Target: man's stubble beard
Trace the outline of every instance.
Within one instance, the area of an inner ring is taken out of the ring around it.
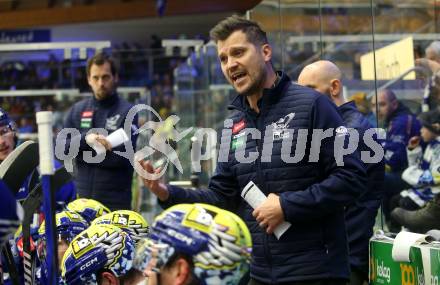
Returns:
[[[263,65],[263,67],[261,68],[261,72],[260,74],[256,79],[254,83],[246,90],[240,95],[247,97],[254,95],[260,91],[264,88],[264,84],[267,74],[267,72]]]
[[[102,89],[97,93],[96,93],[98,100],[102,100],[108,98],[115,92],[116,88],[114,87],[113,87],[108,90],[106,89],[102,90]],[[99,93],[99,97],[98,95]]]

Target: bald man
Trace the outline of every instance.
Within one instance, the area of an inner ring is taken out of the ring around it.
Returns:
[[[369,240],[373,233],[373,228],[378,209],[381,203],[384,172],[384,161],[374,164],[365,164],[368,179],[367,192],[355,203],[347,207],[345,213],[349,247],[350,249],[350,262],[351,270],[350,285],[361,284],[368,281],[368,260],[369,256],[368,251]],[[359,151],[366,151],[370,150],[363,142],[362,138],[366,130],[372,127],[365,116],[357,110],[355,103],[353,101],[347,102],[342,93],[342,74],[339,68],[333,63],[329,61],[317,61],[305,67],[299,76],[298,80],[298,84],[312,88],[329,97],[337,106],[346,126],[357,130],[359,134]]]
[[[318,91],[323,94],[328,96],[338,107],[345,103],[344,99],[342,95],[342,85],[341,80],[342,74],[340,70],[336,65],[329,61],[321,60],[308,65],[303,69],[298,78],[298,84],[309,87]]]
[[[426,47],[425,52],[425,58],[419,58],[415,60],[415,64],[418,66],[424,67],[426,70],[431,71],[433,75],[432,79],[433,79],[429,92],[429,96],[424,98],[423,103],[429,106],[429,110],[437,109],[440,105],[440,41],[433,41]]]
[[[438,62],[436,63],[440,63],[440,41],[432,41],[425,50],[425,56],[428,60],[432,60]]]

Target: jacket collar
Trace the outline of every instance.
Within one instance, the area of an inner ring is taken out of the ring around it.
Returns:
[[[338,108],[340,111],[357,110],[357,108],[354,101],[349,101],[339,106]]]
[[[403,104],[399,102],[397,109],[391,113],[388,117],[385,122],[387,126],[389,125],[392,120],[398,116],[403,115],[412,115],[411,111],[404,105]]]
[[[258,105],[260,106],[260,112],[262,111],[261,109],[268,105],[268,103],[272,103],[276,102],[282,97],[283,91],[285,87],[291,80],[285,73],[281,71],[277,71],[277,80],[275,84],[272,88],[265,88],[263,91],[263,97],[259,100]],[[245,97],[239,94],[231,101],[231,102],[227,109],[231,110],[236,109],[242,111],[252,111]]]
[[[93,96],[93,100],[96,105],[102,107],[107,107],[112,105],[117,102],[117,101],[119,98],[117,93],[115,92],[113,92],[110,96],[106,98],[101,100],[97,100],[95,96]]]

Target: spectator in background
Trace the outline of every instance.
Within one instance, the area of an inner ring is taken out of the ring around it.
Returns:
[[[402,191],[400,195],[401,198],[398,205],[408,210],[416,210],[422,207],[433,198],[434,194],[440,193],[439,183],[440,171],[440,114],[438,110],[433,110],[420,114],[419,118],[422,124],[421,133],[421,137],[412,137],[409,141],[407,151],[409,167],[403,172],[402,177],[408,184],[412,186],[412,189]],[[421,140],[427,145],[423,150],[420,144]]]
[[[74,87],[72,85],[73,80],[72,77],[72,73],[71,60],[64,59],[62,63],[62,79],[60,83],[61,83],[61,88],[70,88]]]
[[[69,110],[64,123],[64,128],[74,128],[80,131],[80,151],[92,151],[96,157],[96,151],[90,146],[97,145],[105,147],[105,159],[99,163],[87,163],[81,155],[75,156],[76,170],[74,181],[80,197],[94,199],[108,206],[111,210],[126,209],[131,209],[131,185],[133,173],[133,168],[129,160],[118,155],[113,151],[125,151],[125,145],[113,148],[104,135],[88,132],[93,128],[104,128],[109,134],[124,126],[125,119],[132,105],[116,93],[116,89],[119,78],[115,62],[109,57],[101,53],[89,59],[87,63],[87,78],[94,95],[77,103]],[[136,149],[136,142],[137,136],[132,133],[137,129],[137,117],[136,116],[131,129],[131,141],[133,149]],[[70,139],[65,146],[70,147]]]
[[[34,131],[34,127],[31,119],[27,117],[22,117],[20,120],[20,125],[19,130],[18,128],[19,133],[23,134],[27,133],[27,134],[35,132]]]
[[[428,105],[430,110],[431,110],[440,106],[440,77],[439,73],[440,69],[440,41],[433,41],[425,50],[425,58],[416,59],[416,65],[424,67],[431,72],[432,72],[432,76],[429,83],[430,84],[429,88],[429,97],[424,99],[424,104]]]
[[[9,111],[10,115],[17,118],[24,115],[28,115],[25,112],[25,105],[24,101],[26,101],[21,97],[17,97],[13,98],[14,102]]]
[[[60,69],[59,68],[59,64],[54,54],[50,54],[49,57],[48,66],[50,74],[49,79],[51,89],[52,88],[56,88],[59,84],[59,73]]]
[[[45,89],[51,88],[50,84],[51,70],[50,70],[48,62],[41,62],[36,66],[36,70],[39,82],[42,84],[42,88]]]
[[[373,234],[373,228],[378,210],[381,204],[383,189],[384,165],[383,160],[378,163],[373,164],[369,163],[365,164],[368,179],[367,186],[367,192],[363,195],[355,202],[345,208],[346,221],[348,240],[350,252],[350,262],[351,270],[350,285],[361,285],[365,282],[368,282],[369,250],[369,241]],[[329,61],[318,61],[304,67],[298,79],[298,84],[310,87],[320,92],[330,98],[333,102],[337,106],[346,127],[356,129],[362,139],[366,131],[372,127],[364,115],[356,109],[355,103],[352,101],[347,102],[343,95],[342,74],[339,68],[333,63]],[[359,151],[365,151],[369,149],[360,139]]]
[[[27,71],[24,80],[25,84],[24,88],[29,89],[37,88],[41,88],[41,83],[39,80],[36,67],[34,62],[29,62],[27,67]]]
[[[440,41],[434,41],[430,43],[430,44],[425,50],[425,55],[426,59],[434,61],[440,63]]]
[[[158,56],[162,54],[163,53],[162,46],[162,41],[160,37],[154,34],[150,36],[151,41],[150,44],[150,48],[152,51],[153,56]]]
[[[89,90],[89,86],[87,84],[87,77],[82,67],[79,67],[75,69],[75,76],[74,80],[75,82],[74,84],[75,88],[78,88],[80,92],[85,92]]]
[[[413,115],[407,107],[398,101],[394,92],[388,89],[379,90],[376,101],[376,95],[372,99],[373,111],[376,111],[375,105],[377,104],[378,113],[376,114],[379,120],[384,126],[386,130],[386,138],[383,144],[385,161],[385,171],[386,169],[384,184],[384,203],[383,208],[386,219],[390,222],[390,201],[391,197],[399,193],[410,186],[401,179],[403,170],[408,167],[408,163],[406,153],[406,147],[410,138],[415,136],[419,136],[421,126],[415,115]]]
[[[439,205],[440,181],[440,111],[436,109],[428,112],[421,113],[419,117],[423,126],[421,130],[421,137],[414,137],[410,139],[407,151],[409,166],[403,173],[402,177],[412,186],[412,189],[402,191],[400,197],[396,196],[398,203],[396,203],[399,208],[394,209],[390,216],[400,225],[404,226],[412,231],[423,233],[432,229],[440,229],[440,209]],[[420,138],[428,145],[423,152],[420,145]]]

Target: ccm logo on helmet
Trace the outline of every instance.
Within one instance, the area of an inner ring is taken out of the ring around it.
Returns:
[[[193,243],[193,239],[172,229],[168,229],[167,231],[168,235],[169,235],[187,244],[187,245],[191,245]]]
[[[80,268],[81,271],[92,265],[97,262],[98,262],[98,258],[96,256],[95,258],[87,262],[83,265]]]

